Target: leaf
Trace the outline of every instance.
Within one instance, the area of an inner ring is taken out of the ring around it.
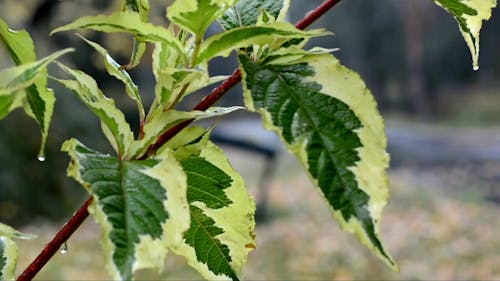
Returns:
[[[189,226],[189,215],[186,197],[186,177],[180,165],[168,151],[154,159],[135,161],[126,161],[94,151],[84,146],[75,139],[71,139],[63,144],[62,150],[69,153],[71,160],[67,173],[84,186],[94,199],[89,209],[101,227],[101,240],[104,250],[107,269],[114,279],[130,280],[135,270],[146,268],[156,268],[161,270],[164,264],[168,248],[180,243],[182,239],[182,234]]]
[[[146,0],[125,0],[124,6],[124,10],[128,10],[139,13],[140,16],[143,21],[147,21],[148,19],[150,8],[149,2]]]
[[[19,107],[22,107],[23,103],[23,101],[26,97],[26,96],[25,92],[21,91],[20,92],[8,94],[6,95],[0,95],[0,120],[4,118],[11,112],[15,109]]]
[[[32,62],[36,60],[36,56],[33,42],[29,34],[26,30],[15,31],[10,29],[7,24],[0,17],[0,39],[4,45],[5,45],[10,56],[16,65],[18,65],[29,62]]]
[[[224,29],[228,30],[244,26],[251,26],[256,24],[260,15],[264,11],[273,16],[275,19],[282,20],[286,14],[290,4],[290,0],[239,0],[233,7],[226,11],[222,17],[218,21]]]
[[[203,277],[209,280],[231,279],[237,280],[247,259],[248,253],[255,248],[255,223],[254,219],[255,207],[253,199],[248,195],[242,179],[229,163],[222,150],[210,142],[202,142],[201,151],[190,155],[176,153],[187,176],[188,191],[187,196],[190,207],[191,219],[191,224],[189,228],[184,234],[184,242],[178,247],[173,249],[176,253],[185,257],[190,265],[201,273]]]
[[[8,68],[0,71],[0,94],[9,94],[25,88],[34,83],[37,78],[41,75],[45,69],[47,65],[62,55],[72,51],[72,49],[65,49],[56,52],[37,61],[22,64],[18,66]]]
[[[0,235],[0,280],[15,280],[15,272],[17,260],[18,253],[17,246],[11,239]]]
[[[122,10],[127,10],[139,13],[140,17],[146,23],[148,20],[150,8],[149,2],[146,0],[126,0],[124,4],[124,9]],[[141,59],[145,52],[147,47],[145,42],[134,38],[134,46],[130,60],[130,61],[126,67],[127,69],[131,69],[139,64]]]
[[[173,22],[189,30],[199,37],[202,37],[209,25],[222,15],[227,9],[237,1],[233,0],[177,0],[167,9],[167,17]]]
[[[79,35],[83,40],[91,46],[99,53],[103,56],[104,60],[104,64],[106,69],[108,73],[123,82],[125,86],[126,91],[129,97],[133,99],[136,103],[139,111],[140,120],[144,120],[145,114],[144,109],[138,87],[133,81],[129,74],[124,70],[121,67],[109,54],[106,49],[97,43],[87,39]]]
[[[283,43],[285,39],[297,39],[308,38],[327,34],[321,30],[302,31],[296,28],[291,24],[283,22],[262,25],[236,28],[228,31],[211,36],[206,41],[202,43],[197,61],[199,63],[217,56],[228,56],[233,50],[254,45],[275,45],[278,47]]]
[[[343,229],[356,234],[360,241],[373,251],[393,268],[398,268],[384,248],[380,239],[380,221],[382,210],[388,199],[388,181],[384,170],[388,167],[389,157],[385,150],[386,144],[383,121],[376,108],[376,102],[363,82],[357,74],[343,66],[331,54],[312,54],[297,60],[282,61],[282,64],[269,64],[254,62],[246,55],[239,56],[243,74],[245,103],[249,110],[259,112],[263,117],[265,127],[276,132],[291,152],[297,157],[308,172],[312,180],[326,200],[331,210]]]
[[[0,117],[6,115],[21,105],[17,102],[11,102],[14,100],[20,101],[27,100],[24,107],[27,114],[33,117],[38,123],[41,129],[42,135],[42,139],[39,154],[39,158],[43,156],[44,150],[54,106],[55,98],[53,91],[47,88],[47,76],[46,65],[54,59],[70,50],[71,49],[61,50],[57,56],[55,52],[52,58],[48,59],[45,64],[39,65],[40,68],[35,67],[27,71],[19,78],[14,80],[19,84],[13,86],[10,90],[6,89],[0,90],[0,94],[7,92],[17,95],[8,99],[9,107],[6,104],[0,105],[0,108],[7,109],[6,111],[0,113]],[[24,64],[33,63],[36,61],[36,56],[33,42],[28,32],[24,30],[18,31],[14,31],[8,28],[8,26],[4,21],[0,19],[0,39],[7,48],[14,63],[20,67]],[[26,95],[15,94],[16,91],[26,87]],[[4,103],[7,98],[2,98]],[[33,71],[33,73],[28,72]]]
[[[54,79],[72,91],[78,97],[96,114],[103,124],[103,131],[111,144],[120,157],[125,156],[134,137],[129,124],[128,124],[122,111],[117,108],[113,100],[106,97],[98,87],[96,81],[90,76],[81,71],[71,69],[61,64],[58,65],[66,72],[75,78],[75,80]]]
[[[22,239],[32,239],[37,236],[32,235],[24,234],[18,231],[7,225],[0,223],[0,280],[14,280],[18,253],[17,244],[11,239],[15,238]]]
[[[443,8],[451,14],[459,24],[460,31],[468,46],[471,52],[474,70],[480,69],[478,61],[479,57],[479,47],[480,32],[483,20],[488,20],[491,16],[491,10],[496,7],[497,1],[495,0],[434,0],[435,3]]]
[[[162,110],[170,105],[169,101],[173,100],[173,91],[176,87],[175,86],[176,81],[175,76],[169,76],[170,73],[175,72],[180,63],[181,59],[177,52],[166,44],[161,42],[156,42],[152,57],[152,64],[153,72],[157,82],[155,86],[155,101],[159,101],[162,106],[158,110]]]
[[[149,121],[145,125],[143,129],[144,135],[142,139],[133,142],[131,146],[130,151],[127,158],[134,159],[138,159],[145,153],[149,146],[157,140],[159,136],[170,128],[186,120],[207,118],[224,115],[242,108],[238,106],[225,108],[213,107],[205,111],[191,111],[187,112],[183,111],[176,111],[172,110],[160,112]]]
[[[179,53],[184,55],[183,45],[166,29],[160,26],[156,26],[148,22],[144,22],[139,14],[131,11],[124,11],[120,12],[116,12],[110,15],[102,15],[82,17],[69,24],[54,29],[50,34],[80,28],[90,29],[98,31],[109,32],[123,32],[133,34],[139,41],[158,42],[163,42],[176,49]]]

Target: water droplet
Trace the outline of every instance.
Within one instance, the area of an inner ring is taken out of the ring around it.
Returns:
[[[61,246],[60,251],[61,254],[66,254],[68,251],[68,247],[66,242],[63,242],[65,243]]]
[[[473,65],[473,69],[474,71],[478,71],[479,69],[479,65]]]
[[[44,162],[46,159],[45,155],[40,155],[37,157],[40,162]]]

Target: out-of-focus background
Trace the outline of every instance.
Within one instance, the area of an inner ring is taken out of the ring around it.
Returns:
[[[245,274],[248,279],[352,279],[491,280],[500,278],[500,56],[500,10],[494,9],[492,20],[484,23],[481,38],[480,71],[473,71],[469,52],[451,16],[428,0],[344,0],[313,26],[331,30],[336,35],[315,39],[312,43],[329,48],[341,48],[335,54],[344,64],[360,73],[375,96],[385,120],[390,151],[392,158],[390,170],[391,199],[382,219],[383,239],[401,267],[401,273],[392,272],[358,243],[351,235],[341,231],[295,159],[286,153],[273,135],[264,131],[257,116],[240,112],[223,118],[215,136],[227,152],[236,169],[241,172],[260,207],[257,229],[258,248],[251,253]],[[59,151],[63,141],[74,136],[89,146],[105,151],[110,150],[99,129],[99,122],[71,93],[54,85],[57,97],[56,108],[48,141],[45,162],[36,161],[40,138],[36,123],[19,110],[0,122],[0,221],[40,236],[36,240],[19,242],[20,251],[19,270],[24,268],[86,197],[84,190],[65,175],[68,157]],[[65,47],[75,47],[78,51],[65,57],[66,63],[92,74],[106,94],[114,98],[127,113],[132,126],[137,127],[136,112],[119,83],[105,74],[100,57],[71,32],[48,36],[49,31],[78,17],[118,9],[122,1],[72,0],[0,0],[0,15],[14,29],[26,28],[34,37],[39,57]],[[55,256],[37,278],[41,280],[71,279],[75,280],[106,279],[100,248],[96,246],[100,231],[91,220],[87,221],[68,242],[69,252]],[[127,63],[132,41],[128,36],[81,31],[88,38],[102,42],[120,62]],[[170,255],[164,273],[141,272],[137,279],[199,279],[198,275],[176,256]],[[132,72],[147,102],[153,95],[152,77],[146,57],[143,64]],[[294,22],[322,1],[294,0],[291,7],[290,21]],[[230,74],[236,64],[232,59],[219,59],[211,67],[214,74]],[[153,21],[163,25],[164,1],[152,0]],[[241,91],[236,89],[219,103],[225,105],[242,104]],[[0,68],[12,65],[4,49],[0,48]],[[189,107],[198,102],[201,96],[193,95],[183,105]],[[64,75],[51,66],[50,73],[55,76]],[[214,25],[212,32],[219,32]]]

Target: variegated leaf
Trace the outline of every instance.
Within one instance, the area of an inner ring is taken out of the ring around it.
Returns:
[[[252,61],[246,54],[239,55],[243,75],[245,103],[250,110],[259,112],[263,117],[265,127],[276,132],[288,148],[301,162],[327,202],[343,229],[356,234],[359,240],[384,260],[393,268],[398,268],[383,246],[380,237],[380,219],[389,194],[387,177],[385,171],[388,166],[389,157],[385,150],[386,142],[383,121],[377,110],[375,101],[363,82],[357,74],[343,66],[331,54],[311,54],[296,60],[283,60],[278,63],[264,63]]]
[[[196,128],[166,145],[177,147],[176,154],[187,176],[187,196],[190,207],[191,219],[191,226],[184,234],[184,242],[173,251],[185,257],[190,265],[201,273],[203,277],[209,280],[231,279],[238,280],[249,252],[255,248],[255,223],[254,219],[255,207],[253,199],[248,195],[242,179],[229,163],[222,150],[207,140],[208,134]],[[189,145],[179,146],[179,141],[189,141]],[[200,139],[197,134],[204,133]]]
[[[279,21],[283,20],[288,10],[290,4],[290,0],[240,0],[231,8],[225,12],[222,18],[218,20],[224,29],[228,30],[239,27],[255,25],[263,10],[276,19],[275,20]]]
[[[286,41],[284,40],[297,39],[301,39],[328,34],[322,30],[301,31],[290,24],[285,22],[277,22],[275,23],[236,28],[230,30],[210,37],[202,43],[200,50],[200,54],[197,59],[197,63],[199,63],[217,56],[227,56],[235,49],[247,47],[254,45],[269,45],[273,49],[278,47]]]
[[[240,109],[243,107],[235,106],[233,107],[224,108],[218,107],[212,107],[205,111],[191,111],[187,112],[183,111],[176,111],[172,110],[159,112],[152,117],[150,121],[146,123],[143,129],[143,138],[135,141],[132,144],[129,152],[127,158],[132,159],[138,159],[147,151],[148,147],[156,141],[161,134],[170,128],[186,120],[207,118],[224,115]]]
[[[224,12],[236,2],[236,0],[177,0],[168,8],[167,13],[168,18],[173,22],[189,30],[199,37],[201,38],[211,23],[221,16]]]
[[[4,95],[0,95],[0,120],[4,118],[11,112],[17,108],[22,107],[24,102],[22,101],[26,99],[26,93],[23,91],[13,93]]]
[[[37,236],[32,235],[24,234],[18,231],[7,225],[0,223],[0,280],[14,280],[18,253],[17,244],[11,239],[15,238],[20,239],[32,239]]]
[[[116,12],[110,15],[102,15],[82,17],[69,24],[59,27],[52,31],[51,35],[58,32],[81,28],[107,32],[125,32],[133,35],[140,40],[151,42],[162,42],[176,49],[179,53],[184,55],[184,48],[177,38],[172,35],[168,30],[160,26],[154,25],[148,22],[144,22],[139,14],[131,11],[124,11],[120,12]]]
[[[15,280],[15,272],[17,260],[18,251],[17,246],[12,240],[13,239],[0,235],[0,280]]]
[[[129,97],[133,99],[136,103],[138,108],[140,120],[144,120],[145,114],[144,109],[138,87],[133,81],[127,71],[121,68],[121,65],[116,62],[109,54],[106,49],[97,43],[80,36],[82,39],[90,45],[98,52],[103,56],[104,62],[105,67],[108,73],[123,82],[125,86],[126,91]]]
[[[183,233],[189,226],[189,208],[186,199],[186,176],[180,165],[168,150],[154,159],[129,161],[123,160],[94,151],[84,146],[74,138],[64,143],[62,150],[70,154],[71,160],[67,173],[84,186],[94,199],[89,211],[101,227],[101,240],[104,250],[107,270],[114,279],[128,280],[132,279],[134,271],[143,268],[156,268],[161,270],[164,264],[168,248],[181,243]]]
[[[132,11],[138,13],[143,21],[148,21],[148,19],[150,8],[149,1],[147,0],[125,0],[124,6],[124,10],[127,10]]]
[[[491,11],[495,6],[496,8],[497,0],[434,0],[434,2],[452,14],[459,25],[460,31],[468,46],[471,52],[474,70],[480,69],[478,61],[479,60],[480,38],[480,32],[483,20],[488,20],[491,16]]]
[[[26,113],[34,118],[38,123],[41,129],[42,139],[39,154],[39,159],[43,159],[44,149],[52,116],[55,99],[53,91],[47,88],[47,78],[46,63],[30,69],[23,73],[23,77],[16,79],[18,87],[12,86],[18,89],[26,88],[26,91],[8,90],[4,89],[0,91],[0,95],[5,95],[7,91],[16,96],[8,98],[4,97],[0,97],[0,119],[16,108],[22,105],[19,101],[27,101],[24,106]],[[36,63],[36,56],[33,42],[29,34],[25,30],[17,31],[12,31],[4,21],[0,18],[0,39],[7,48],[12,59],[16,65],[20,66],[24,64],[32,63]],[[47,63],[68,51],[68,48],[57,54],[53,53],[54,57],[47,59]]]
[[[128,124],[122,111],[117,108],[113,100],[106,97],[98,87],[96,81],[90,76],[81,71],[71,69],[61,64],[58,65],[66,72],[75,78],[77,80],[54,79],[69,89],[87,105],[98,117],[102,121],[103,132],[119,156],[120,157],[125,156],[134,137],[129,124]]]
[[[15,92],[23,89],[29,86],[35,82],[42,74],[47,65],[62,55],[72,51],[72,49],[63,49],[65,50],[58,51],[52,54],[37,61],[25,63],[17,66],[8,68],[0,71],[0,94],[2,95],[11,94]]]
[[[150,6],[148,0],[126,0],[124,4],[124,10],[127,10],[139,13],[140,16],[143,21],[146,22],[148,21]],[[128,69],[132,68],[138,65],[140,61],[146,50],[146,42],[137,38],[134,38],[134,46],[130,60],[129,64],[125,67]]]

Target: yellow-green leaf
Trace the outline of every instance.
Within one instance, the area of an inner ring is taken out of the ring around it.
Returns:
[[[11,89],[0,89],[0,95],[4,95],[0,100],[0,118],[6,115],[13,110],[23,104],[26,113],[37,121],[41,129],[42,139],[39,154],[39,159],[43,159],[44,149],[52,116],[55,99],[53,91],[47,88],[47,77],[46,64],[39,67],[35,67],[22,73],[24,77],[15,79],[16,83]],[[27,64],[36,62],[36,56],[33,42],[29,34],[25,30],[17,31],[12,31],[4,21],[0,18],[0,40],[6,47],[14,63],[20,67]],[[48,59],[47,63],[70,50],[68,49],[53,54],[54,57]],[[5,98],[6,94],[15,95],[16,97]],[[24,88],[26,91],[16,91]],[[45,60],[46,58],[37,62]]]
[[[24,234],[18,231],[7,225],[0,223],[0,280],[14,280],[18,253],[17,247],[16,243],[12,240],[13,238],[24,239],[32,239],[37,236],[32,235]]]
[[[168,18],[173,22],[189,30],[201,38],[211,23],[221,16],[224,12],[236,2],[236,0],[177,0],[168,8],[167,13]]]
[[[202,43],[197,61],[199,63],[217,56],[227,56],[235,49],[247,47],[254,45],[267,45],[271,47],[271,49],[277,48],[287,40],[294,39],[303,39],[328,34],[322,30],[301,31],[290,24],[285,22],[275,22],[277,23],[266,24],[255,26],[248,26],[237,28],[209,37],[206,41]]]
[[[123,11],[121,12],[116,12],[110,15],[102,15],[82,17],[69,24],[59,27],[52,31],[51,34],[64,31],[81,28],[107,32],[124,32],[132,34],[140,41],[157,42],[163,42],[174,48],[182,54],[183,54],[184,50],[182,45],[177,38],[172,35],[168,30],[163,27],[154,25],[148,22],[144,22],[138,13],[129,11]]]
[[[96,81],[90,76],[81,71],[71,69],[61,64],[58,65],[66,72],[75,78],[77,80],[54,79],[69,89],[78,97],[98,116],[102,123],[103,131],[112,146],[120,157],[125,156],[134,137],[129,125],[126,120],[124,114],[115,105],[114,100],[106,97],[98,87]]]
[[[139,13],[140,16],[143,21],[147,22],[149,16],[150,6],[148,0],[126,0],[124,4],[123,10],[127,10]],[[146,50],[146,44],[144,41],[134,38],[134,46],[129,63],[126,67],[129,69],[134,67],[138,65],[140,61]]]
[[[176,111],[172,110],[159,112],[152,117],[150,121],[146,123],[143,129],[143,137],[139,140],[134,141],[132,144],[129,152],[127,158],[134,159],[140,158],[146,151],[149,146],[154,143],[161,134],[170,128],[184,121],[192,119],[201,119],[224,115],[243,108],[238,106],[225,108],[213,107],[205,111],[191,111],[187,112],[183,111]]]
[[[176,153],[187,176],[188,191],[187,196],[190,207],[191,219],[191,225],[185,233],[183,242],[180,246],[173,249],[177,254],[186,257],[188,264],[201,273],[203,277],[209,280],[231,279],[238,280],[241,276],[242,269],[247,259],[249,252],[255,248],[255,223],[254,219],[255,207],[254,201],[248,194],[241,176],[232,168],[222,150],[210,142],[201,140],[200,145],[194,144],[192,140],[189,145],[194,147],[191,154],[185,154],[186,150],[179,148],[184,153]]]
[[[471,52],[474,70],[479,69],[479,65],[480,33],[483,21],[488,20],[491,16],[491,12],[494,7],[496,7],[497,1],[495,0],[434,0],[435,3],[443,8],[453,15],[453,16],[459,25],[460,31],[467,44]]]
[[[125,86],[126,91],[129,97],[133,99],[136,103],[139,111],[139,116],[140,120],[144,120],[145,115],[144,108],[142,104],[142,99],[140,95],[139,90],[137,86],[133,81],[127,71],[121,68],[121,65],[116,62],[109,54],[107,50],[97,43],[80,36],[82,39],[90,45],[98,52],[103,56],[104,62],[105,67],[108,73],[123,82]]]

